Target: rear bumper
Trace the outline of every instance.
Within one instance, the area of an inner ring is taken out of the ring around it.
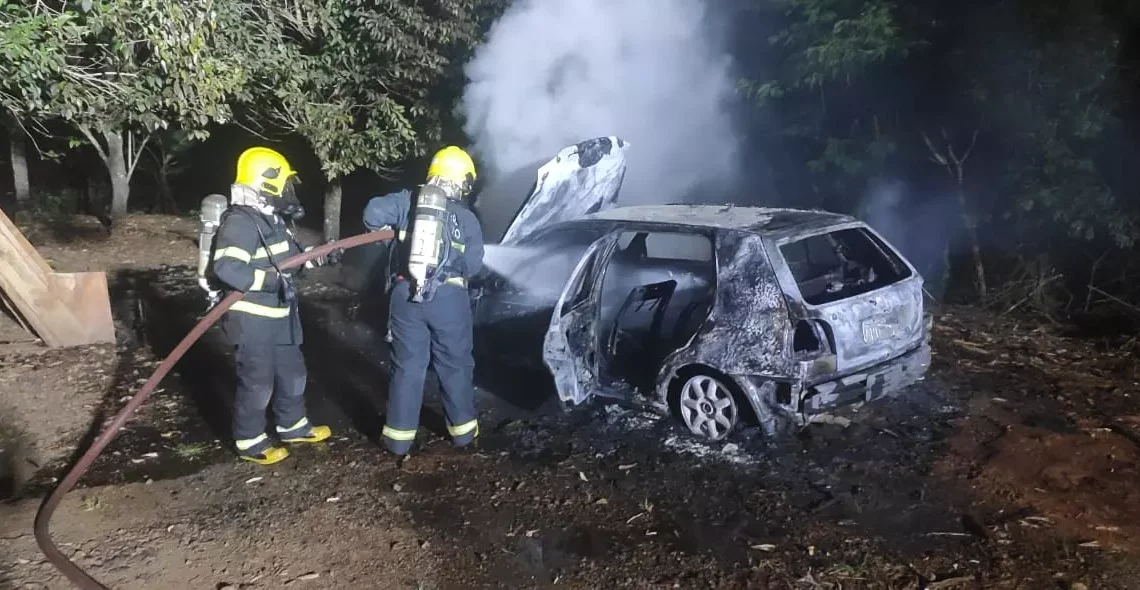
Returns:
[[[929,336],[926,336],[918,347],[891,360],[866,370],[831,381],[813,385],[804,390],[801,399],[799,411],[805,414],[815,413],[839,406],[861,401],[872,401],[880,398],[896,396],[909,386],[921,380],[930,366],[931,354]]]

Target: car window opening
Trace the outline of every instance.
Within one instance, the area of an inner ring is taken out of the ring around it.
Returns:
[[[481,350],[495,350],[497,355],[526,366],[542,367],[541,350],[553,310],[580,260],[591,245],[605,233],[602,229],[574,227],[541,232],[520,241],[519,246],[526,249],[526,255],[506,269],[503,274],[492,279],[494,290],[479,305],[484,307],[477,316],[478,328],[477,338]]]
[[[649,232],[629,231],[619,236],[615,251],[606,268],[601,288],[598,337],[602,375],[609,383],[622,382],[641,389],[651,389],[657,368],[666,356],[686,344],[705,320],[713,305],[716,271],[712,238],[705,234],[675,231]]]
[[[534,236],[538,239],[529,239],[519,244],[530,249],[529,256],[514,267],[507,278],[516,290],[524,291],[529,297],[533,298],[536,305],[547,305],[552,309],[585,252],[601,235],[600,231],[569,228]]]
[[[849,228],[806,238],[780,246],[780,250],[798,286],[804,301],[812,306],[834,302],[869,292],[911,277],[911,271],[894,252],[871,233],[861,228]]]

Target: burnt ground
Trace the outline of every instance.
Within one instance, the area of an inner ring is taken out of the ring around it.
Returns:
[[[434,398],[425,417],[426,451],[398,468],[374,443],[386,382],[385,345],[372,325],[371,303],[338,288],[327,270],[308,277],[304,289],[311,414],[334,425],[338,435],[327,444],[303,449],[275,467],[237,463],[225,448],[226,397],[233,384],[227,352],[214,331],[195,348],[62,505],[53,523],[57,543],[104,582],[115,588],[541,588],[1132,588],[1140,566],[1140,511],[1135,484],[1140,456],[1140,410],[1132,344],[1065,337],[1052,327],[963,308],[942,309],[936,321],[934,365],[928,378],[900,399],[845,410],[779,443],[765,443],[752,427],[715,446],[694,441],[671,421],[617,405],[593,404],[566,414],[552,408],[542,382],[504,369],[483,367],[498,383],[481,391],[482,448],[477,455],[445,455]],[[0,507],[0,588],[66,588],[66,583],[43,561],[30,534],[33,513],[74,446],[128,397],[202,312],[191,279],[192,241],[164,237],[165,249],[127,231],[106,240],[146,255],[139,264],[120,266],[124,251],[91,241],[65,244],[28,232],[60,269],[70,261],[112,269],[120,345],[46,352],[26,342],[0,345],[0,416],[9,431],[7,457],[35,447],[38,464],[17,461],[33,478]],[[138,224],[190,228],[185,220],[140,218]]]

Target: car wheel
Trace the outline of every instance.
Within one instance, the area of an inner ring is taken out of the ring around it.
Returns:
[[[708,440],[715,441],[725,438],[735,426],[739,417],[737,403],[730,387],[716,378],[704,374],[691,376],[682,386],[679,397],[679,409],[682,420],[692,433]]]

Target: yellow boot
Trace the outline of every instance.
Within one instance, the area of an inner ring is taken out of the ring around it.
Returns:
[[[288,457],[289,453],[287,449],[277,445],[263,433],[257,438],[239,440],[235,441],[239,457],[244,460],[263,465],[269,465],[277,463]]]
[[[314,443],[323,441],[327,439],[331,436],[331,429],[327,426],[314,426],[310,424],[307,418],[303,418],[295,424],[287,428],[277,427],[277,431],[282,442],[289,443]]]

